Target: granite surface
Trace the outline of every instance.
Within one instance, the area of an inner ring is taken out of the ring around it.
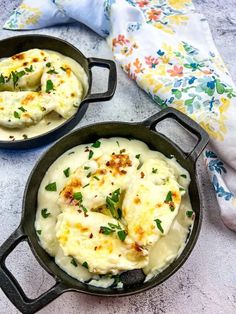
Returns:
[[[39,312],[43,314],[108,313],[151,313],[180,314],[197,313],[218,314],[222,313],[232,314],[236,313],[236,234],[227,229],[222,223],[219,216],[217,203],[202,160],[200,158],[197,167],[204,212],[204,219],[200,237],[193,252],[182,268],[166,282],[150,291],[134,296],[116,299],[89,296],[76,293],[66,293]],[[1,232],[0,245],[19,224],[21,213],[21,206],[25,183],[36,161],[47,148],[48,147],[18,153],[0,150],[0,198],[1,206],[0,210]],[[110,120],[140,121],[159,110],[157,106],[118,68],[118,87],[114,98],[109,102],[91,104],[84,118],[78,125],[81,126],[95,122]],[[208,20],[216,43],[235,81],[236,80],[236,0],[195,0],[196,7]],[[36,297],[53,285],[53,280],[38,264],[26,244],[20,244],[7,260],[8,267],[11,269],[29,297]],[[54,35],[69,41],[76,46],[87,56],[94,56],[104,58],[113,58],[105,41],[82,25],[76,24],[69,26],[60,26],[31,32]],[[21,1],[0,0],[0,26],[6,19],[12,10]],[[0,313],[5,314],[19,313],[1,291],[0,294]],[[181,132],[177,132],[177,127],[165,122],[160,128],[162,132],[175,137],[176,141],[180,143]],[[106,71],[96,70],[94,74],[97,78],[94,82],[94,90],[103,90],[106,80]],[[15,32],[0,30],[0,39],[19,34]],[[187,138],[182,144],[186,148],[188,143]]]

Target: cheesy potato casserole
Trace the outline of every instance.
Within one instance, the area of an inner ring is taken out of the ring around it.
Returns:
[[[137,140],[121,138],[112,138],[108,139],[100,139],[91,144],[80,145],[66,152],[51,165],[43,179],[38,192],[38,204],[35,223],[35,227],[41,245],[51,256],[55,257],[55,262],[66,272],[71,276],[81,281],[95,286],[121,288],[120,274],[126,271],[137,269],[142,269],[148,280],[163,270],[179,256],[186,244],[188,235],[193,224],[194,216],[188,193],[188,188],[190,181],[189,173],[174,158],[168,158],[159,152],[150,150],[146,144]]]
[[[37,49],[31,49],[0,61],[0,136],[1,140],[10,140],[23,139],[44,133],[54,128],[75,114],[82,100],[88,89],[88,79],[82,67],[72,59],[64,56],[57,52]]]

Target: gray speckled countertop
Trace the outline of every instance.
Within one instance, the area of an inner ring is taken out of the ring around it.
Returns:
[[[194,250],[188,260],[180,270],[162,285],[144,293],[134,296],[116,299],[89,296],[76,293],[66,293],[39,312],[43,314],[106,313],[137,313],[196,314],[203,313],[216,314],[223,313],[232,314],[236,313],[236,234],[228,230],[222,223],[219,216],[217,203],[202,160],[200,159],[197,166],[203,203],[204,217],[201,234]],[[21,213],[21,204],[26,180],[36,161],[48,147],[17,153],[0,150],[0,198],[1,244],[19,224]],[[115,97],[109,102],[91,104],[79,126],[101,121],[112,120],[140,121],[159,110],[157,106],[118,68],[118,85]],[[236,0],[195,0],[196,7],[208,19],[216,44],[236,82]],[[13,272],[29,297],[35,297],[48,289],[53,284],[53,280],[39,265],[25,243],[19,245],[7,260],[9,267]],[[83,26],[76,24],[75,25],[54,27],[31,32],[54,35],[67,40],[76,46],[87,56],[94,56],[104,58],[112,58],[112,55],[104,40]],[[6,19],[12,10],[21,1],[0,0],[0,26]],[[0,314],[6,314],[19,313],[0,290]],[[106,79],[106,71],[95,71],[95,76],[100,77],[94,82],[95,90],[101,90]],[[0,30],[0,39],[19,34],[15,32]],[[176,133],[176,129],[166,124],[161,127],[162,132]],[[180,140],[180,136],[175,139]]]

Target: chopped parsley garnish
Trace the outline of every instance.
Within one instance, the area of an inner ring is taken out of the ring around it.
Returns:
[[[17,109],[22,110],[20,111],[24,112],[28,111],[23,107],[22,106]]]
[[[0,76],[0,84],[4,84],[5,83],[5,79],[2,73]]]
[[[73,257],[71,260],[71,264],[75,267],[79,266],[78,265],[77,262]]]
[[[89,183],[85,185],[84,184],[83,188],[87,187],[88,185],[89,187]]]
[[[180,186],[179,191],[185,191],[185,189],[181,187]]]
[[[61,69],[62,70],[66,72],[66,68],[62,67],[60,67]]]
[[[82,202],[83,198],[82,193],[80,192],[75,192],[73,195],[73,197],[74,199],[79,201]]]
[[[47,208],[45,208],[41,210],[41,214],[43,218],[47,218],[52,214],[49,213]]]
[[[118,236],[122,242],[123,241],[124,241],[127,235],[126,231],[125,230],[121,230],[117,232]]]
[[[98,139],[96,142],[92,144],[92,147],[97,148],[99,148],[101,144],[101,143]]]
[[[36,231],[40,236],[42,232],[42,230],[36,230]]]
[[[112,277],[114,280],[113,285],[116,285],[121,281],[120,276],[121,275],[113,275]]]
[[[86,177],[88,178],[91,177],[91,172],[89,172]]]
[[[117,209],[118,219],[121,219],[122,217],[122,210],[119,208]]]
[[[172,193],[173,192],[169,191],[166,197],[165,202],[172,202]]]
[[[90,169],[90,167],[86,166],[84,166],[85,171],[86,170]]]
[[[88,212],[87,208],[82,205],[81,206],[81,207],[85,214],[86,213]]]
[[[158,219],[153,220],[156,222],[157,228],[162,232],[160,233],[164,233],[164,231],[161,225],[162,221]]]
[[[49,93],[50,93],[50,91],[54,90],[54,86],[52,81],[51,80],[47,80],[46,85],[46,92]]]
[[[99,180],[100,180],[97,176],[93,176],[94,179]]]
[[[186,211],[186,213],[187,217],[192,218],[193,212],[194,211]]]
[[[188,177],[184,174],[179,175],[184,178],[186,178]]]
[[[70,175],[70,167],[69,167],[62,172],[64,173],[65,177],[69,177]]]
[[[84,267],[88,269],[89,267],[87,262],[86,261],[81,265]]]
[[[76,153],[73,151],[69,153],[67,154],[69,155]]]
[[[116,208],[118,204],[120,197],[120,189],[116,189],[112,194],[111,197],[109,196],[106,197],[106,205],[108,209],[109,209],[111,213],[114,218],[119,219],[120,217],[120,213],[118,213],[118,208],[116,211]]]
[[[15,87],[20,78],[26,74],[25,71],[19,71],[21,72],[14,71],[16,72],[12,71],[10,75],[11,76],[12,74],[13,83],[14,87]]]
[[[57,187],[56,182],[51,182],[53,183],[50,183],[46,186],[45,187],[46,190],[49,191],[57,191]]]
[[[20,119],[20,116],[18,112],[14,111],[14,117],[18,119]]]
[[[108,223],[109,227],[111,227],[113,229],[121,229],[120,225],[118,225],[120,224],[116,225],[112,223]]]
[[[91,149],[89,152],[88,160],[89,159],[91,159],[94,153]]]
[[[138,160],[140,158],[141,154],[138,154],[135,156]]]
[[[110,228],[105,226],[101,226],[100,229],[100,233],[102,233],[106,235],[110,235],[112,233],[116,231]]]
[[[157,173],[158,169],[154,168],[152,168],[152,173],[155,174]]]
[[[46,72],[49,74],[57,74],[59,73],[54,70],[56,69],[50,69],[50,70]]]
[[[51,67],[51,63],[49,62],[47,63],[46,64],[47,67]]]
[[[118,141],[116,141],[116,142],[119,148],[120,145]]]
[[[26,66],[25,71],[28,72],[33,72],[33,66],[31,65],[28,69]]]

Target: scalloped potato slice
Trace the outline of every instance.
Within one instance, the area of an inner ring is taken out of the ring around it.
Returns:
[[[69,66],[63,68],[61,62],[50,62],[51,66],[44,71],[41,80],[41,89],[43,93],[49,92],[55,105],[55,109],[54,110],[64,118],[68,118],[72,116],[77,110],[81,102],[83,95],[83,88],[81,83],[74,74]]]
[[[34,124],[40,121],[47,113],[51,112],[55,108],[55,104],[51,99],[50,95],[44,95],[44,97],[41,93],[35,92],[26,91],[18,92],[13,92],[5,91],[0,93],[0,125],[9,128],[23,128],[30,125]]]
[[[158,184],[145,180],[145,174],[142,180],[142,177],[131,184],[126,192],[123,202],[122,207],[123,216],[128,226],[128,233],[131,238],[141,246],[152,246],[159,240],[162,235],[166,235],[168,233],[172,223],[178,212],[181,201],[181,195],[178,184],[174,179],[170,179],[164,184]]]
[[[35,90],[40,87],[42,72],[43,74],[44,59],[47,58],[47,54],[41,50],[37,49],[31,49],[0,61],[0,76],[1,74],[0,83],[0,91],[10,91],[31,90]]]
[[[76,259],[80,264],[88,266],[88,271],[99,274],[117,274],[121,271],[144,268],[148,263],[148,252],[140,247],[128,236],[122,242],[117,233],[118,229],[113,229],[114,231],[109,234],[105,234],[101,232],[101,227],[109,227],[109,223],[114,225],[118,225],[118,221],[108,216],[95,212],[79,213],[73,209],[68,209],[58,216],[58,220],[56,226],[56,236],[63,251],[65,256],[70,256]],[[124,226],[119,222],[120,229],[124,231]]]
[[[127,190],[130,181],[130,177],[134,176],[139,163],[138,159],[132,154],[108,154],[106,153],[101,156],[92,160],[88,160],[88,162],[77,168],[75,172],[71,175],[64,188],[60,193],[59,204],[69,204],[74,202],[73,195],[77,192],[81,192],[83,197],[83,204],[86,208],[94,210],[106,205],[106,198],[110,196],[115,190],[120,189],[121,194],[126,188]],[[100,208],[104,213],[104,208]],[[109,209],[107,213],[109,215]]]

